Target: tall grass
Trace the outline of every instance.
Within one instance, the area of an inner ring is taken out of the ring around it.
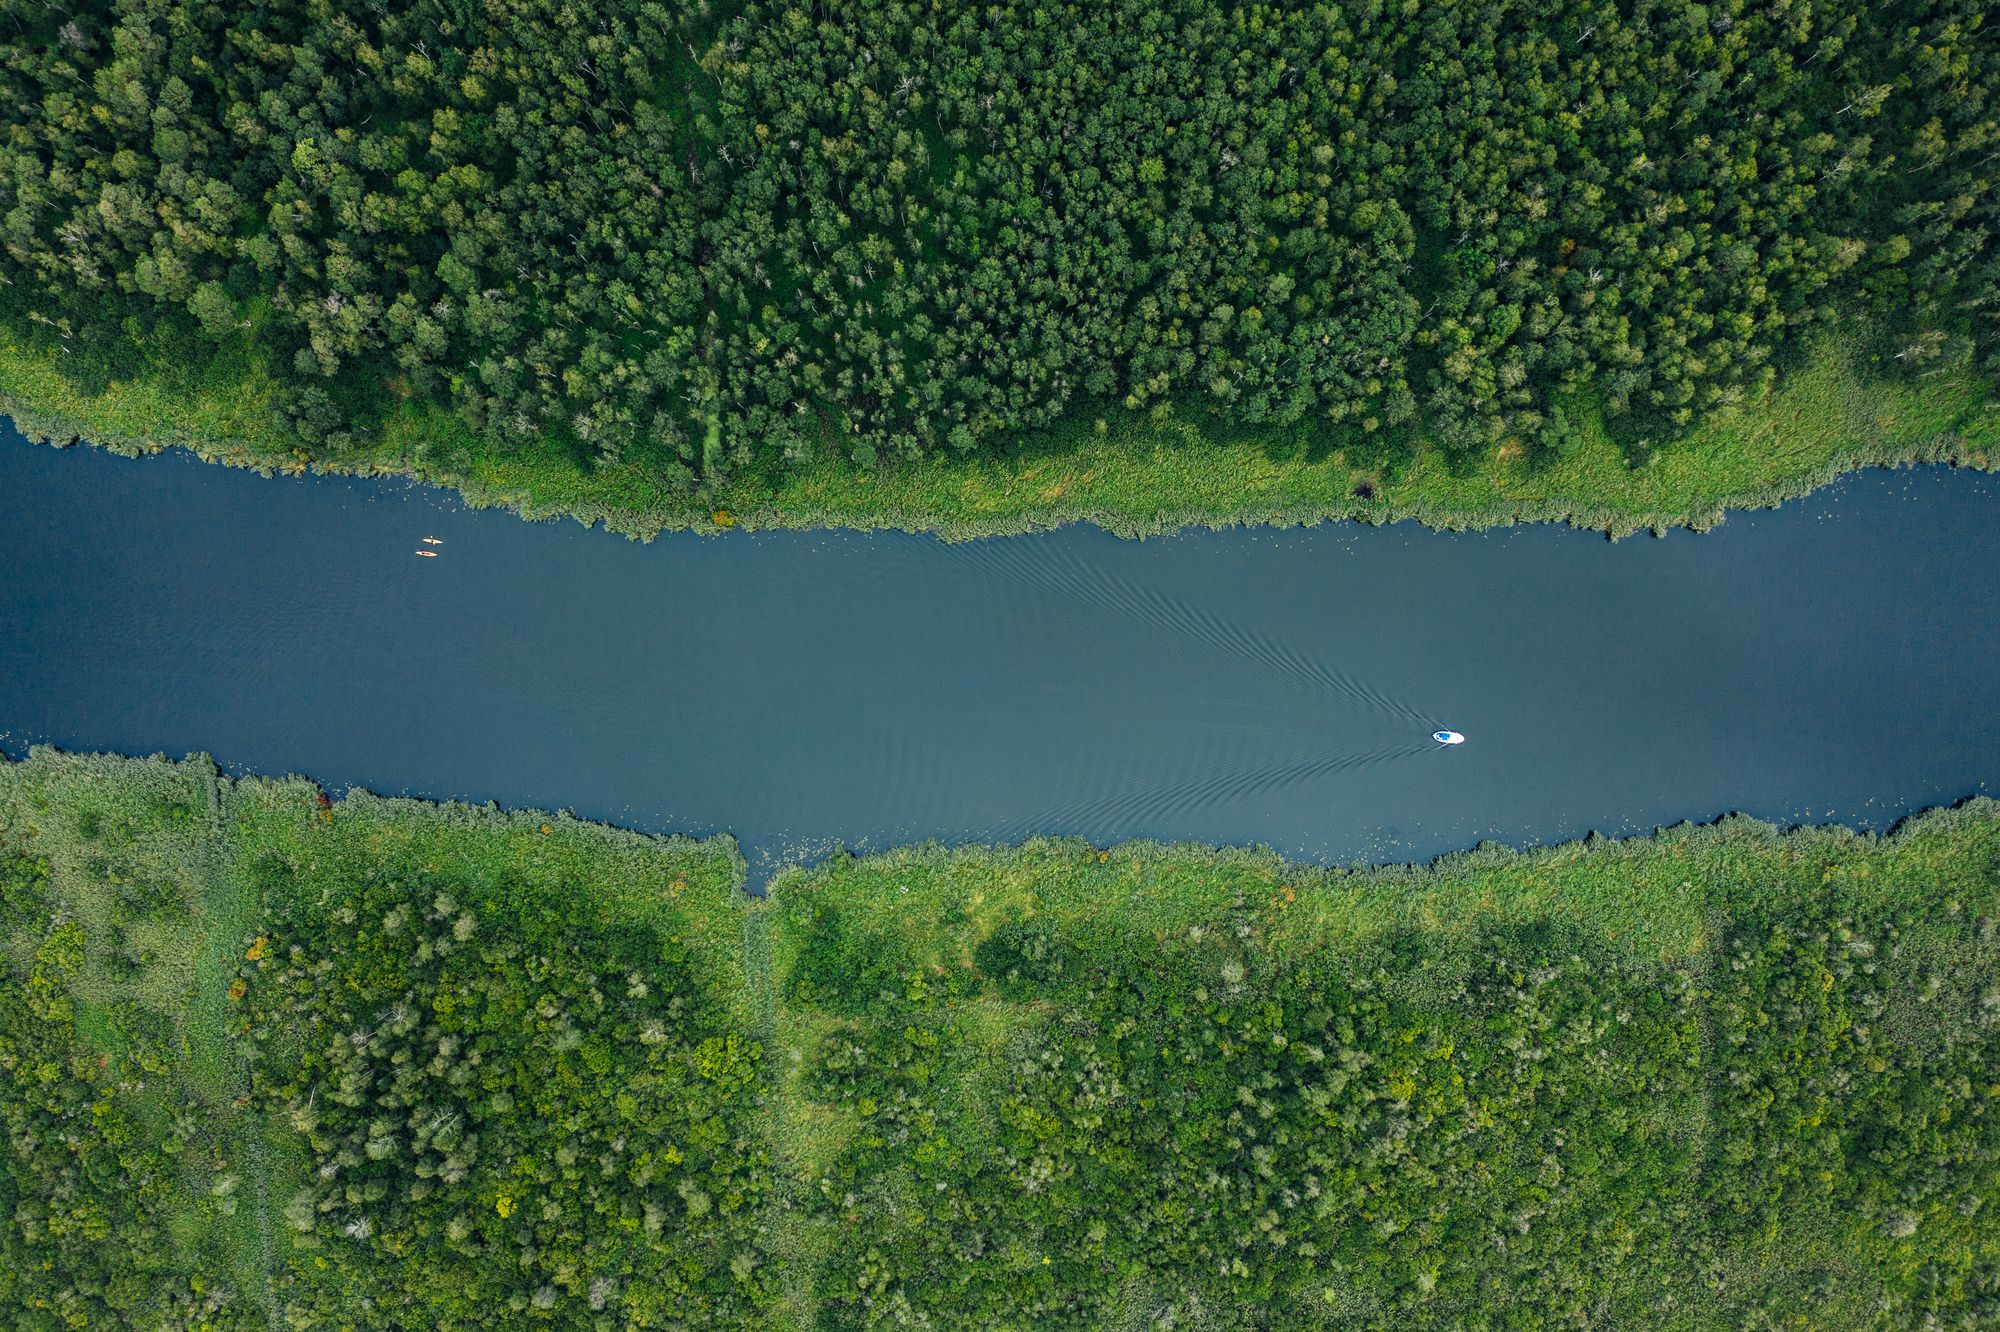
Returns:
[[[36,751],[28,763],[0,763],[0,817],[47,861],[58,908],[84,925],[86,962],[74,986],[78,1033],[88,1044],[114,1059],[127,1053],[129,1023],[151,1019],[170,1027],[178,1060],[172,1076],[158,1080],[142,1099],[154,1125],[162,1125],[188,1103],[203,1108],[208,1129],[199,1151],[184,1154],[175,1237],[191,1255],[219,1247],[226,1266],[251,1290],[264,1288],[259,1178],[251,1179],[251,1202],[224,1213],[210,1191],[256,1153],[255,1129],[234,1112],[243,1081],[228,1040],[225,989],[246,912],[218,859],[221,849],[212,802],[217,773],[205,756],[179,763]]]
[[[212,1270],[227,1273],[273,1327],[280,1326],[289,1242],[279,1215],[309,1166],[298,1136],[258,1113],[234,1030],[241,1016],[231,984],[265,914],[266,864],[280,859],[312,887],[369,875],[376,863],[411,859],[503,899],[520,893],[569,903],[606,921],[646,921],[677,904],[676,927],[746,1023],[749,991],[741,967],[742,860],[731,839],[654,838],[552,815],[378,798],[360,792],[323,807],[317,786],[304,781],[229,780],[202,754],[180,762],[63,753],[39,746],[21,763],[0,759],[0,831],[48,862],[55,909],[84,926],[85,963],[73,986],[78,1035],[93,1049],[114,1058],[126,1051],[133,1022],[157,1022],[172,1030],[173,1068],[140,1098],[146,1121],[164,1140],[167,1124],[190,1106],[199,1112],[198,1150],[184,1153],[171,1227],[191,1278]],[[32,954],[6,939],[0,953]],[[216,1187],[234,1187],[224,1206]]]
[[[1646,1270],[1679,1272],[1673,1298],[1634,1326],[1867,1325],[1880,1299],[1922,1288],[1942,1317],[1974,1309],[2000,1250],[1942,1202],[1917,1235],[1903,1235],[1905,1199],[1986,1178],[1994,1152],[1965,1157],[1944,1182],[1905,1179],[1899,1126],[1899,1092],[1870,1084],[1866,1050],[1966,1050],[1996,1003],[1993,921],[2000,918],[2000,803],[1982,799],[1915,817],[1883,837],[1832,827],[1783,831],[1746,818],[1520,852],[1489,845],[1422,866],[1306,867],[1262,851],[1134,842],[1105,850],[1074,839],[1037,839],[1015,848],[921,846],[782,871],[761,903],[748,898],[735,843],[641,836],[556,815],[352,795],[330,802],[309,781],[223,778],[208,760],[125,759],[34,750],[25,762],[0,762],[0,833],[47,862],[56,908],[84,924],[90,951],[74,985],[80,1035],[99,1052],[117,1051],[132,1010],[152,1015],[176,1032],[179,1064],[151,1093],[156,1127],[183,1104],[201,1107],[210,1129],[186,1162],[174,1232],[194,1268],[220,1263],[281,1325],[290,1281],[310,1279],[311,1258],[273,1218],[300,1187],[306,1158],[293,1131],[254,1114],[233,1038],[233,980],[276,891],[338,901],[357,881],[409,871],[463,887],[503,930],[510,910],[606,924],[665,922],[737,1030],[765,1045],[761,1115],[779,1176],[762,1205],[778,1276],[774,1326],[816,1327],[849,1295],[837,1282],[859,1246],[896,1230],[881,1214],[849,1219],[841,1197],[888,1200],[921,1216],[938,1178],[993,1181],[1025,1115],[1044,1115],[1022,1080],[1025,1059],[1113,1057],[1120,1039],[1092,1027],[1110,986],[1150,988],[1188,1014],[1148,1028],[1131,1064],[1190,1035],[1252,1021],[1259,977],[1368,975],[1425,1030],[1485,1041],[1456,1008],[1495,963],[1496,939],[1570,961],[1573,985],[1601,985],[1604,1004],[1682,996],[1618,1041],[1658,1043],[1653,1066],[1685,1095],[1627,1087],[1601,1109],[1626,1124],[1690,1220],[1679,1254]],[[898,1123],[929,1124],[922,1140],[899,1138],[860,1092],[895,1068],[872,1061],[906,1045],[921,1083]],[[1080,1291],[1097,1279],[1050,1232],[990,1236],[1023,1281],[1066,1268]],[[993,971],[1002,937],[1046,942],[1046,978],[1022,980]],[[1830,1166],[1814,1123],[1842,1118],[1877,1149]],[[1884,978],[1819,1011],[1840,980],[1812,960],[1822,946],[1835,967],[1880,964]],[[1834,1170],[1866,1213],[1816,1202],[1811,1172]],[[1976,1110],[1989,1092],[1912,1084],[1909,1093]],[[1210,1309],[1225,1324],[1327,1312],[1314,1308]],[[1109,1301],[1136,1313],[1165,1288],[1127,1273],[1135,1284]],[[1838,1053],[1854,1020],[1880,1031],[1849,1067]],[[971,1310],[915,1307],[939,1325],[967,1325]],[[247,1177],[230,1210],[212,1192],[226,1175]],[[1086,1196],[1114,1229],[1127,1199]],[[1852,1074],[1854,1105],[1825,1090]],[[1214,1088],[1193,1088],[1183,1115]]]
[[[1052,1277],[1034,1292],[1066,1309],[1207,1307],[1219,1326],[1292,1325],[1381,1326],[1512,1326],[1524,1293],[1479,1283],[1506,1266],[1477,1235],[1494,1217],[1396,1184],[1397,1172],[1438,1170],[1497,1198],[1546,1200],[1530,1251],[1563,1289],[1592,1290],[1602,1325],[1665,1328],[1928,1326],[1973,1326],[1989,1298],[2000,1246],[1971,1219],[1996,1178],[1990,1089],[1957,1079],[1993,1041],[2000,909],[2000,804],[1985,799],[1913,818],[1884,838],[1830,826],[1783,832],[1749,819],[1523,852],[1490,846],[1425,865],[1346,870],[1303,867],[1262,852],[1142,843],[1102,850],[1068,838],[1003,849],[920,847],[787,873],[771,886],[771,955],[791,1156],[830,1200],[798,1253],[817,1268],[814,1298],[851,1310],[851,1283],[890,1268],[897,1289],[992,1301],[1001,1277],[965,1284],[960,1229],[919,1223],[964,1195],[993,1254]],[[1328,1156],[1360,1170],[1370,1200],[1327,1231],[1285,1224],[1346,1261],[1328,1266],[1260,1247],[1241,1280],[1267,1294],[1238,1307],[1197,1270],[1110,1273],[1070,1247],[1076,1239],[1158,1229],[1182,1196],[1213,1199],[1204,1222],[1272,1172],[1296,1194],[1329,1180]],[[1333,1049],[1356,1041],[1300,1022],[1295,1008],[1336,990],[1340,975],[1370,986],[1402,1014],[1359,1045],[1366,1066],[1448,1105],[1448,1087],[1479,1084],[1478,1123],[1443,1116],[1407,1162],[1373,1156],[1372,1129],[1328,1118],[1303,1142],[1290,1108],[1321,1095],[1312,1077],[1286,1091],[1284,1060],[1256,1061],[1226,1039],[1258,1022]],[[1388,1237],[1448,1215],[1429,1253],[1471,1308],[1388,1304],[1401,1251]],[[1256,1167],[1240,1151],[1230,1093],[1293,1126],[1290,1146]],[[1582,1002],[1557,1030],[1531,997],[1538,969],[1582,984]],[[1489,1077],[1546,1045],[1542,1090],[1509,1106]],[[1014,983],[993,971],[988,943],[1034,939],[1038,972]],[[1070,1204],[1011,1207],[1031,1153]],[[976,1326],[979,1309],[922,1304],[945,1326]],[[1599,1100],[1576,1107],[1569,1081],[1608,1072]],[[1164,1087],[1171,1102],[1136,1109],[1127,1088]],[[1185,1052],[1221,1027],[1225,1048],[1205,1061]],[[1645,1251],[1623,1269],[1606,1252],[1635,1239]],[[1210,1125],[1178,1136],[1158,1115]],[[1603,1024],[1579,1046],[1575,1021]]]

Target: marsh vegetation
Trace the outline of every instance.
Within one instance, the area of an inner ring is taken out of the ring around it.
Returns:
[[[1016,849],[918,849],[789,872],[765,904],[744,897],[732,845],[643,838],[562,818],[352,796],[324,803],[309,783],[221,779],[209,763],[73,758],[45,750],[0,770],[0,1114],[6,1121],[0,1291],[19,1326],[836,1327],[1431,1327],[1980,1327],[2000,1312],[2000,1253],[1983,1213],[2000,1178],[1992,1073],[2000,1058],[2000,814],[1989,801],[1922,816],[1882,840],[1830,828],[1783,833],[1746,821],[1522,854],[1489,848],[1423,868],[1328,872],[1249,852],[1040,840]]]

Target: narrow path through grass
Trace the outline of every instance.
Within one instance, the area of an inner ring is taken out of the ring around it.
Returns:
[[[782,1292],[779,1326],[805,1331],[815,1326],[816,1301],[811,1278],[815,1245],[800,1194],[802,1180],[791,1144],[794,1140],[787,1111],[793,1100],[782,1092],[788,1081],[785,1048],[780,1039],[777,1017],[778,1007],[770,948],[771,914],[758,903],[745,914],[743,924],[743,969],[753,1036],[763,1045],[767,1071],[763,1124],[773,1166],[772,1245],[780,1263]]]
[[[256,903],[235,872],[231,843],[224,824],[220,774],[212,759],[205,756],[189,761],[200,765],[209,827],[202,867],[201,940],[195,963],[188,1032],[191,1078],[205,1091],[234,1143],[233,1162],[245,1179],[249,1205],[239,1207],[231,1218],[230,1253],[241,1279],[254,1291],[273,1332],[282,1325],[272,1279],[277,1262],[272,1217],[269,1152],[264,1115],[250,1104],[248,1072],[228,1033],[233,1016],[229,987],[235,971],[235,954],[245,933],[255,923]]]

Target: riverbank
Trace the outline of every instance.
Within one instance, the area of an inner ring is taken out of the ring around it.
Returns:
[[[1443,1327],[1506,1306],[1640,1328],[1845,1327],[1987,1317],[2000,1245],[1976,1215],[1999,1182],[2000,806],[1986,799],[1916,817],[1881,839],[1829,827],[1783,833],[1749,820],[1519,853],[1491,847],[1421,867],[1315,870],[1257,852],[1040,840],[1015,849],[913,849],[784,872],[765,904],[747,899],[733,842],[646,838],[561,817],[354,796],[325,801],[309,782],[224,779],[210,765],[35,753],[0,770],[0,1090],[14,1197],[0,1302],[90,1320],[243,1328],[368,1314],[467,1329],[495,1316],[797,1328],[928,1319],[934,1326],[1122,1326],[1142,1312],[1230,1327],[1281,1321]]]
[[[1826,342],[1764,402],[1722,413],[1636,468],[1592,420],[1571,457],[1539,465],[1509,450],[1468,476],[1453,476],[1427,447],[1399,477],[1251,440],[1213,441],[1195,421],[1116,415],[1031,441],[1008,453],[862,471],[841,460],[764,474],[755,469],[692,497],[662,482],[664,462],[641,451],[586,472],[567,457],[502,454],[448,413],[412,409],[389,423],[379,442],[338,456],[313,458],[290,449],[277,433],[254,355],[240,347],[205,367],[163,366],[89,394],[65,379],[53,358],[0,331],[0,409],[34,439],[82,439],[129,454],[183,446],[214,462],[263,470],[408,476],[455,490],[475,507],[503,507],[531,518],[566,516],[645,539],[666,531],[838,527],[934,531],[953,539],[1023,532],[1083,521],[1131,537],[1193,526],[1411,520],[1451,530],[1561,521],[1621,536],[1648,529],[1714,526],[1732,509],[1765,507],[1798,497],[1855,468],[1921,462],[2000,468],[2000,422],[1991,387],[1967,372],[1916,380],[1873,373],[1847,348]]]
[[[733,831],[758,875],[838,841],[855,849],[1065,832],[1105,844],[1146,837],[1277,847],[1302,862],[1418,861],[1483,840],[1558,843],[1592,828],[1623,834],[1736,808],[1781,821],[1844,819],[1868,827],[1975,793],[2000,770],[2000,733],[1957,720],[2000,713],[2000,676],[1964,668],[2000,653],[2000,621],[1964,612],[2000,598],[2000,477],[1938,467],[1861,473],[1800,503],[1743,517],[1706,536],[1623,542],[1547,526],[1483,535],[1342,524],[1288,532],[1238,529],[1132,543],[1088,527],[956,547],[902,533],[773,533],[735,542],[680,535],[651,546],[465,508],[438,490],[349,478],[260,477],[174,454],[133,463],[102,450],[35,448],[8,434],[0,442],[0,492],[25,497],[0,564],[0,614],[17,650],[0,675],[0,722],[20,745],[187,750],[201,744],[244,771],[306,771],[330,785],[551,807],[658,831]],[[1443,725],[1471,738],[1446,751],[1428,737]]]

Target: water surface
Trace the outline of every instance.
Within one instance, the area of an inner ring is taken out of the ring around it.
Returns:
[[[1984,790],[2000,768],[2000,478],[1938,469],[1860,474],[1781,510],[1734,516],[1717,532],[1624,540],[1549,526],[1447,535],[1408,524],[1198,532],[1132,543],[1086,527],[957,545],[909,534],[835,532],[668,536],[648,546],[568,522],[532,524],[402,482],[315,477],[267,479],[171,453],[143,460],[31,446],[5,426],[0,446],[0,747],[212,754],[231,770],[305,774],[331,787],[554,808],[651,831],[733,832],[760,880],[778,863],[928,839],[1014,841],[1035,832],[1266,844],[1289,855],[1336,862],[1421,859],[1493,838],[1521,845],[1745,812],[1781,822],[1838,820],[1870,827]],[[1427,740],[1442,725],[1469,737],[1451,750]]]

